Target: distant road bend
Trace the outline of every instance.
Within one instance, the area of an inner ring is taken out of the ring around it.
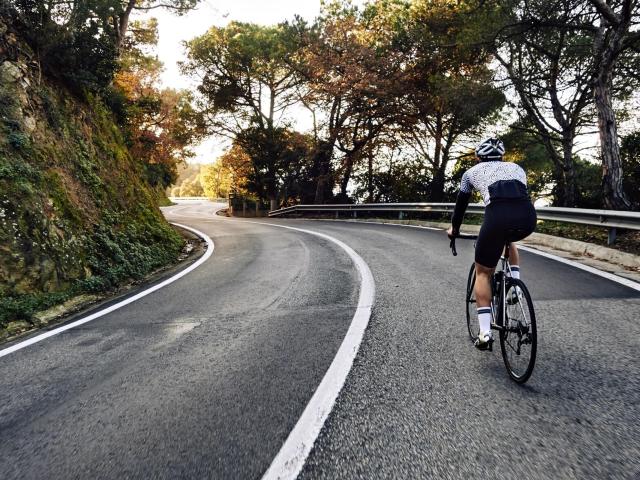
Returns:
[[[460,241],[458,258],[452,257],[442,231],[357,223],[278,219],[248,221],[215,216],[216,204],[191,200],[165,210],[167,218],[209,234],[215,244],[215,254],[200,267],[174,283],[112,313],[0,358],[0,470],[3,479],[136,478],[260,478],[275,458],[333,360],[354,317],[361,281],[350,257],[335,243],[314,235],[264,224],[279,224],[324,233],[355,249],[372,271],[376,288],[375,306],[359,352],[348,378],[299,478],[553,478],[640,478],[640,295],[634,289],[525,251],[522,255],[522,274],[533,294],[539,320],[539,359],[533,376],[525,388],[516,385],[506,376],[499,353],[477,353],[469,344],[464,323],[463,289],[472,255],[472,243]]]

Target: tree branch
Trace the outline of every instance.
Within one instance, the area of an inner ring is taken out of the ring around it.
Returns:
[[[611,24],[616,26],[620,23],[621,19],[613,10],[610,6],[605,3],[601,0],[590,0],[590,2],[605,19]]]

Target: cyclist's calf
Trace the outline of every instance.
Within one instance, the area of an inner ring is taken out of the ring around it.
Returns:
[[[474,287],[477,305],[478,308],[489,307],[491,304],[492,291],[491,290],[491,279],[495,268],[488,268],[476,262],[476,276],[475,287]]]
[[[509,261],[511,265],[519,265],[519,255],[518,250],[515,243],[513,243],[513,242],[509,244]]]

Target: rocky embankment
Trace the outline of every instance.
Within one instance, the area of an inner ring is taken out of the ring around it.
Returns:
[[[30,326],[34,312],[83,293],[109,290],[128,280],[140,278],[156,268],[175,260],[182,246],[182,240],[166,222],[159,211],[157,195],[143,180],[141,167],[129,153],[121,130],[100,98],[70,92],[53,80],[42,76],[36,55],[20,38],[7,19],[0,18],[0,337]]]

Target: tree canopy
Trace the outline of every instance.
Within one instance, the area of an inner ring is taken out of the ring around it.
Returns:
[[[485,135],[500,134],[507,140],[507,158],[528,168],[532,193],[556,205],[637,208],[634,130],[624,126],[638,119],[632,103],[636,99],[640,75],[640,0],[370,0],[360,7],[347,0],[324,1],[320,16],[311,22],[298,18],[270,26],[231,21],[186,42],[187,58],[181,69],[198,82],[193,93],[161,88],[158,78],[163,65],[146,50],[157,43],[157,21],[137,19],[135,13],[166,9],[180,15],[196,8],[200,0],[1,0],[2,16],[10,18],[28,41],[41,74],[57,80],[81,96],[91,94],[103,99],[117,118],[149,182],[162,188],[175,180],[178,164],[191,156],[191,145],[210,134],[226,139],[231,149],[206,174],[213,192],[244,192],[273,207],[296,202],[314,203],[394,199],[445,201],[453,197],[460,169],[468,163],[469,147]],[[600,144],[584,146],[596,133]],[[311,125],[300,124],[306,114]]]

